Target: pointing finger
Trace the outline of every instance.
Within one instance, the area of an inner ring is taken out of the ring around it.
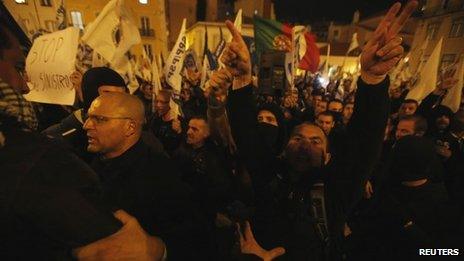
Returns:
[[[244,43],[244,41],[240,33],[231,21],[227,20],[226,23],[226,25],[232,36],[233,40],[233,41],[237,42]]]

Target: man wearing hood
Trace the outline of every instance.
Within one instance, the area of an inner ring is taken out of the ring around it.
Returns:
[[[378,220],[372,220],[377,224],[375,233],[379,233],[379,238],[386,250],[382,260],[394,260],[398,258],[412,260],[417,257],[418,248],[442,248],[453,249],[458,247],[458,235],[462,233],[462,220],[458,219],[456,207],[450,204],[445,186],[440,182],[432,182],[431,178],[435,175],[433,163],[436,159],[434,144],[426,138],[415,136],[407,136],[400,139],[393,148],[391,160],[389,164],[389,175],[398,182],[392,184],[379,192],[379,207]]]
[[[430,136],[434,138],[439,138],[446,134],[449,130],[450,122],[453,117],[453,113],[454,114],[450,108],[446,106],[442,105],[438,105],[432,109],[431,114],[430,124],[431,124],[428,132],[428,136]]]
[[[264,176],[270,182],[261,184],[260,191],[256,191],[256,214],[252,224],[256,228],[257,242],[263,242],[264,248],[274,247],[280,245],[286,247],[287,253],[283,257],[287,260],[324,260],[326,252],[331,258],[341,259],[344,236],[350,235],[345,220],[361,197],[364,185],[380,152],[389,110],[388,88],[389,84],[387,74],[396,65],[404,51],[401,46],[402,38],[396,35],[418,5],[417,1],[410,1],[398,17],[396,17],[402,5],[398,3],[392,6],[376,30],[372,39],[367,42],[361,55],[361,75],[358,81],[358,88],[354,113],[346,131],[348,137],[335,158],[331,160],[326,136],[320,128],[312,124],[303,124],[296,127],[285,149],[284,157],[280,168],[268,169],[267,173],[256,172],[264,169],[275,162],[263,160],[256,162],[265,166],[247,166],[255,183],[255,177]],[[239,154],[248,154],[249,146],[244,142],[248,137],[249,144],[255,144],[253,133],[241,126],[245,120],[251,126],[255,120],[252,113],[254,104],[250,86],[251,78],[251,66],[249,53],[240,34],[230,22],[225,22],[234,38],[222,55],[222,61],[234,77],[233,90],[229,95],[229,109],[232,129],[236,139]],[[246,251],[261,256],[268,251]],[[239,97],[242,102],[236,102]]]
[[[87,162],[91,162],[91,154],[87,153],[86,149],[88,144],[85,132],[83,129],[83,124],[86,118],[87,111],[95,98],[104,93],[111,92],[128,92],[123,78],[116,72],[110,68],[102,67],[96,67],[90,69],[84,73],[81,84],[81,95],[76,96],[78,97],[82,96],[82,108],[77,110],[61,121],[61,123],[51,126],[42,132],[45,135],[62,140],[73,149],[74,149],[75,153]]]
[[[462,202],[464,195],[462,191],[462,187],[464,184],[464,117],[464,111],[460,109],[451,120],[449,131],[435,140],[436,150],[443,162],[445,170],[445,173],[443,179],[451,198],[454,200],[458,200]]]
[[[240,149],[239,154],[247,167],[254,182],[255,188],[268,183],[271,177],[270,175],[275,167],[277,157],[281,154],[287,138],[286,131],[287,129],[282,111],[278,105],[269,103],[265,104],[258,108],[254,99],[252,85],[229,93],[228,102],[228,111],[230,118],[231,130],[238,148]]]

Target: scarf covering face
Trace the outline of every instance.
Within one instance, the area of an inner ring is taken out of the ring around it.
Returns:
[[[262,132],[266,132],[266,137],[267,135],[266,141],[272,143],[271,149],[277,154],[283,151],[285,145],[287,140],[287,130],[282,109],[278,105],[271,103],[266,103],[258,108],[258,112],[265,110],[271,112],[276,118],[278,126],[276,130],[272,130],[273,128],[266,126],[268,125],[258,124],[258,133]]]
[[[434,144],[429,140],[427,138],[415,136],[404,136],[395,144],[392,155],[392,159],[390,168],[392,176],[395,177],[401,181],[414,181],[431,177],[433,173],[431,173],[432,169],[432,163],[436,161],[436,156]]]

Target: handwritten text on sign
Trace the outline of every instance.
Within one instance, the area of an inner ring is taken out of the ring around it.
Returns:
[[[64,30],[44,35],[35,40],[26,60],[26,71],[30,80],[29,85],[31,92],[25,96],[28,100],[37,102],[57,104],[70,105],[74,104],[75,95],[75,91],[70,80],[70,75],[75,69],[75,63],[79,33],[79,29],[71,27]]]

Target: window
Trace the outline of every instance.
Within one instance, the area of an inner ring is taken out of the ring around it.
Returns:
[[[464,35],[464,17],[463,17],[453,21],[450,32],[449,36],[450,38],[461,37]]]
[[[148,0],[139,0],[139,3],[142,4],[148,4]]]
[[[27,0],[16,0],[14,1],[18,4],[27,4]]]
[[[427,26],[427,36],[429,40],[433,40],[436,39],[437,35],[440,25],[440,23],[432,23]]]
[[[441,6],[443,9],[447,9],[449,2],[449,0],[442,0]]]
[[[141,26],[142,30],[146,30],[150,29],[150,25],[149,18],[147,17],[141,17]]]
[[[84,29],[84,25],[83,24],[81,12],[77,11],[71,11],[71,15],[72,21],[73,26],[79,28],[83,30]]]
[[[46,30],[50,32],[56,31],[55,30],[55,21],[53,20],[46,20],[45,22]]]
[[[444,54],[442,57],[440,67],[438,68],[443,69],[452,64],[455,62],[456,54]]]
[[[150,59],[153,57],[152,51],[152,47],[151,44],[144,44],[143,46],[145,51],[147,55]]]
[[[140,34],[143,36],[154,36],[154,30],[150,28],[150,22],[148,17],[141,17],[141,25]]]
[[[340,34],[339,30],[334,30],[333,34],[334,32],[334,39],[338,40],[340,35],[339,32]]]
[[[52,5],[51,0],[42,0],[40,1],[42,6],[44,6],[51,7]]]

